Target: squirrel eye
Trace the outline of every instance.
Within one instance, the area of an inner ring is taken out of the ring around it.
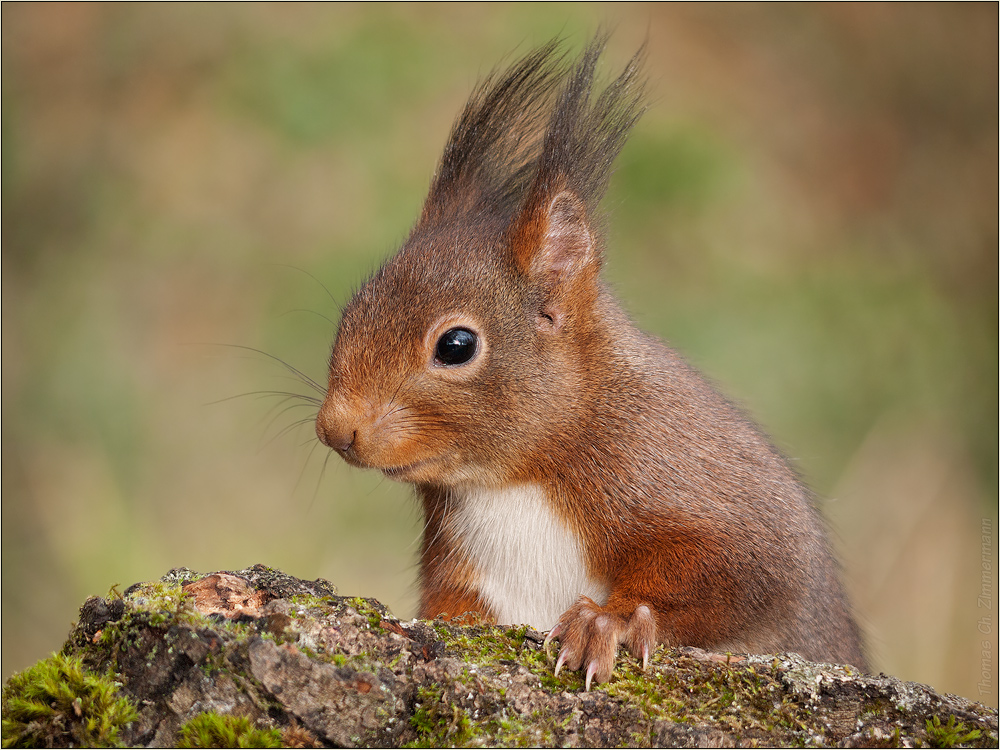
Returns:
[[[438,340],[435,350],[435,359],[441,364],[449,366],[463,365],[472,360],[478,352],[478,336],[473,332],[465,328],[453,328],[446,331]]]

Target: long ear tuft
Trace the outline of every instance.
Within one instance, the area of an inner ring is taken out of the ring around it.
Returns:
[[[587,248],[592,260],[600,261],[594,214],[607,186],[613,163],[643,108],[641,87],[637,81],[644,50],[635,55],[622,74],[595,97],[592,92],[597,63],[609,35],[599,32],[574,63],[568,65],[556,39],[525,56],[504,70],[491,72],[476,88],[451,132],[417,227],[457,217],[478,219],[489,215],[506,228],[516,264],[524,270],[540,270],[548,257],[556,267],[578,268],[581,258],[572,259],[562,251]],[[551,253],[538,255],[545,238],[558,239]]]
[[[532,182],[528,188],[518,217],[514,224],[512,246],[518,266],[525,270],[538,267],[541,257],[562,257],[544,246],[557,225],[566,219],[565,206],[576,206],[572,212],[576,234],[588,237],[588,243],[576,242],[575,247],[587,248],[590,257],[577,260],[600,263],[600,255],[595,228],[597,207],[606,190],[614,162],[634,125],[644,111],[642,86],[638,79],[645,49],[639,50],[620,75],[595,98],[592,93],[597,62],[606,44],[608,35],[601,33],[591,42],[568,73],[550,116]]]
[[[561,75],[562,56],[557,53],[559,41],[554,39],[502,71],[494,70],[478,85],[452,129],[423,209],[422,222],[470,209],[486,209],[501,216],[511,216],[517,209],[534,174],[534,166],[540,150],[542,126],[549,113]]]
[[[584,51],[570,72],[549,120],[535,178],[524,208],[531,210],[533,201],[545,206],[560,189],[568,189],[583,202],[588,213],[592,213],[603,196],[610,178],[612,165],[620,152],[632,128],[644,111],[642,86],[637,81],[645,49],[640,49],[619,76],[593,100],[592,91],[597,62],[609,37],[603,33],[597,35]]]

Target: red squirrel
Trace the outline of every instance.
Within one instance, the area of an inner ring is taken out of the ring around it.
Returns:
[[[528,624],[561,641],[556,668],[586,669],[586,685],[609,680],[621,644],[645,665],[658,643],[741,653],[797,652],[808,659],[866,666],[857,626],[852,619],[823,527],[808,491],[765,436],[673,350],[635,327],[600,277],[604,244],[597,210],[615,159],[643,108],[639,53],[601,93],[594,92],[595,67],[607,38],[598,35],[573,62],[552,42],[481,81],[454,125],[419,218],[401,249],[364,283],[344,309],[330,359],[328,392],[316,418],[317,437],[349,463],[415,486],[423,506],[419,618],[458,618],[472,613],[499,624]]]

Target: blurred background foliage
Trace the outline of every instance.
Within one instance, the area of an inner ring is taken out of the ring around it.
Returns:
[[[404,238],[418,211],[449,126],[475,81],[506,56],[561,34],[576,48],[603,22],[617,29],[604,62],[611,74],[647,39],[651,106],[623,154],[608,198],[610,278],[640,324],[672,342],[763,424],[822,498],[877,669],[996,704],[996,611],[977,607],[983,585],[995,586],[997,502],[997,5],[705,5],[500,4],[496,5],[6,5],[2,7],[3,325],[3,678],[59,647],[82,599],[183,566],[208,571],[264,562],[305,578],[326,577],[345,593],[377,596],[402,617],[411,616],[420,516],[407,488],[347,467],[316,446],[310,412],[260,392],[309,391],[272,356],[322,382],[339,303]],[[977,622],[986,615],[995,633],[986,663]],[[982,669],[992,670],[992,693],[978,693]]]

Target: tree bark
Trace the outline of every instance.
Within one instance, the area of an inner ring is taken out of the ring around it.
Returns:
[[[62,655],[80,657],[93,675],[110,675],[139,717],[121,727],[117,740],[131,746],[175,746],[189,722],[201,715],[247,717],[242,726],[269,731],[286,746],[601,746],[985,746],[998,746],[997,710],[885,675],[869,676],[845,666],[810,663],[795,655],[722,655],[691,648],[659,648],[644,673],[634,659],[622,653],[612,680],[585,693],[581,674],[553,674],[555,648],[543,649],[543,634],[526,627],[459,626],[439,621],[399,621],[375,600],[339,596],[327,581],[303,581],[259,565],[239,572],[199,575],[185,569],[173,570],[159,582],[133,585],[124,594],[86,600]],[[14,696],[13,679],[4,690],[4,745],[16,744]]]

